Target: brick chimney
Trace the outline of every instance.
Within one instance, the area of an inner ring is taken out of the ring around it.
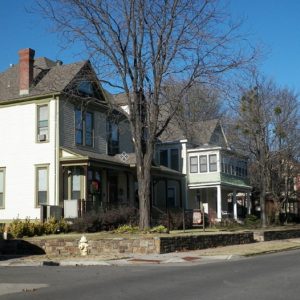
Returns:
[[[20,95],[28,95],[30,86],[33,80],[33,72],[34,56],[35,52],[33,49],[27,48],[28,49],[23,49],[19,51],[19,91]]]

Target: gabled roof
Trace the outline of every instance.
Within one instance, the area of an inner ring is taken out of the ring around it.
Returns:
[[[0,102],[19,99],[26,97],[50,94],[51,93],[62,92],[89,61],[85,61],[64,65],[59,62],[55,62],[49,59],[42,57],[34,60],[34,75],[33,82],[30,88],[29,94],[25,96],[19,96],[19,64],[14,65],[4,72],[0,73]]]
[[[189,143],[196,145],[208,145],[227,146],[227,142],[221,125],[219,120],[217,119],[195,122],[181,122],[175,118],[169,123],[166,129],[159,138],[161,142],[167,142],[178,141],[182,140],[187,139]],[[222,137],[223,137],[224,141],[217,141],[217,131],[219,130]],[[221,143],[222,145],[218,144]]]

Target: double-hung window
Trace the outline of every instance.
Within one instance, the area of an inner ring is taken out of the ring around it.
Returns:
[[[43,105],[38,105],[37,108],[37,141],[40,142],[44,142],[49,141],[49,105],[47,104]]]
[[[107,124],[107,145],[108,149],[107,150],[109,155],[114,155],[118,153],[119,153],[119,129],[118,124],[114,122],[109,120]]]
[[[5,168],[0,168],[0,209],[3,208],[5,208]]]
[[[171,149],[170,151],[170,155],[171,169],[178,171],[179,169],[179,153],[178,149]]]
[[[78,109],[76,109],[75,112],[75,141],[77,145],[89,146],[91,147],[93,146],[94,132],[94,125],[93,114],[89,112],[85,113]]]
[[[82,114],[81,110],[75,110],[75,140],[77,145],[82,145],[83,143],[83,121]]]
[[[160,150],[160,165],[162,165],[168,167],[168,150],[166,149],[162,149],[164,150]]]
[[[88,146],[93,146],[93,114],[88,112],[86,113],[85,124],[85,145]]]
[[[47,204],[48,202],[49,193],[48,188],[48,165],[45,165],[41,166],[36,166],[36,206],[39,206],[43,204]]]
[[[215,154],[211,154],[213,155],[209,155],[209,170],[210,172],[214,172],[217,171],[217,155]]]
[[[202,173],[207,172],[207,157],[206,155],[202,155],[199,157],[200,173]]]
[[[190,159],[190,173],[198,173],[198,157],[196,156],[191,156]]]

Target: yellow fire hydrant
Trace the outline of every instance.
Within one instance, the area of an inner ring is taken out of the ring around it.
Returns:
[[[79,242],[79,243],[78,247],[82,256],[86,256],[88,253],[88,246],[89,248],[88,242],[85,236],[82,236]]]

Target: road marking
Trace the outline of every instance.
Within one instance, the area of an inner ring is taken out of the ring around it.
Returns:
[[[0,296],[8,294],[24,292],[33,292],[37,290],[37,289],[44,288],[50,286],[47,284],[37,284],[31,283],[33,284],[23,283],[0,283]]]

